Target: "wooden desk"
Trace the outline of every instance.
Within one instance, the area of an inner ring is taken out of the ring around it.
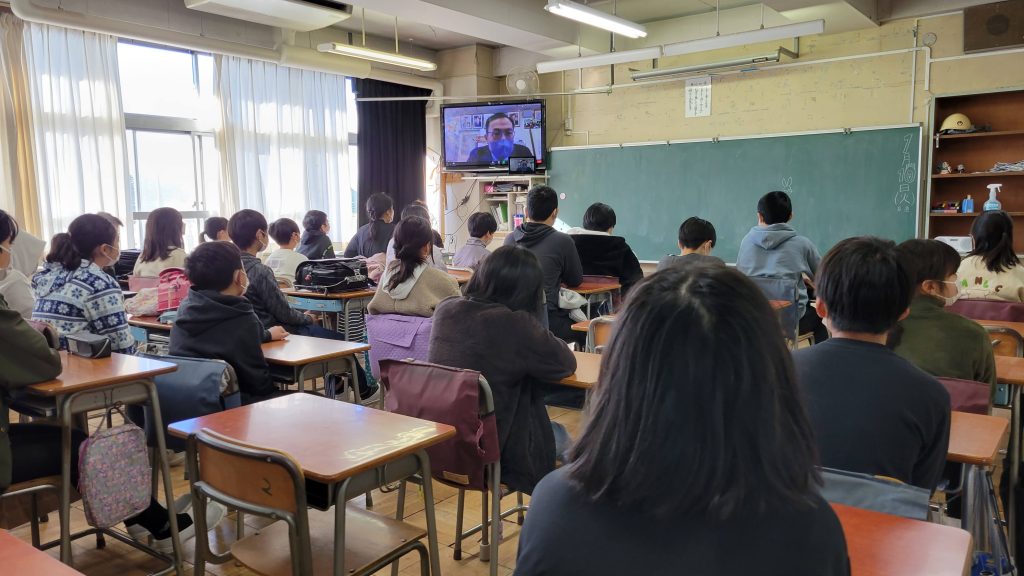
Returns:
[[[961,529],[904,518],[838,504],[831,504],[844,530],[853,576],[889,576],[899,574],[909,574],[933,576],[964,576],[968,574],[972,553],[972,540],[970,534]]]
[[[5,574],[17,575],[74,576],[83,576],[81,573],[65,565],[43,552],[22,541],[4,530],[0,530],[0,564]]]
[[[471,278],[473,274],[472,270],[459,268],[448,267],[448,274],[456,279],[460,286],[468,283]]]
[[[574,323],[571,327],[572,331],[584,332],[588,332],[591,320],[586,320],[585,321]],[[792,303],[788,301],[780,300],[770,300],[769,302],[774,310],[781,310],[790,307]],[[605,317],[614,317],[614,315],[609,315]]]
[[[600,371],[601,355],[592,353],[574,351],[577,362],[577,368],[574,374],[560,381],[559,384],[582,389],[589,389],[596,385],[598,381]]]
[[[347,500],[387,483],[395,482],[418,473],[424,478],[423,491],[432,573],[439,574],[438,547],[429,463],[425,448],[455,435],[455,429],[450,426],[336,401],[308,394],[294,394],[172,424],[168,428],[172,436],[185,437],[205,428],[250,445],[284,451],[296,460],[306,477],[330,485],[335,513],[344,517]],[[343,549],[345,534],[335,533],[336,546]]]
[[[72,540],[97,533],[101,533],[141,550],[147,549],[119,532],[107,529],[88,529],[72,535],[70,531],[71,475],[71,433],[76,415],[107,408],[118,403],[149,406],[155,430],[162,429],[158,398],[153,377],[178,370],[176,365],[151,359],[115,353],[104,359],[86,359],[61,352],[63,368],[60,378],[26,387],[24,393],[55,400],[58,419],[62,428],[62,445],[61,450],[62,476],[59,497],[61,563],[72,565]],[[164,434],[155,434],[158,471],[164,482],[165,508],[173,509],[172,483],[167,459]],[[170,565],[166,571],[182,572],[183,551],[179,540],[176,517],[172,515],[170,521],[174,557],[157,556],[168,559]]]
[[[998,458],[999,446],[1008,429],[1009,422],[1002,418],[953,411],[952,416],[947,461],[964,463],[961,527],[969,531],[980,549],[991,551],[995,558],[1008,557],[1009,551],[1002,548],[1006,533],[1001,526],[997,534],[992,534],[991,519],[1003,520],[992,479],[992,469]]]
[[[995,355],[997,380],[1002,383],[1008,384],[1014,386],[1024,386],[1024,358],[1008,356]]]
[[[262,343],[263,354],[269,364],[292,367],[294,377],[300,392],[304,390],[304,383],[307,377],[306,372],[311,366],[321,365],[322,370],[312,377],[323,376],[336,371],[349,371],[352,376],[351,380],[354,397],[359,401],[357,375],[357,362],[356,355],[370,349],[368,344],[335,340],[290,334],[285,340]],[[326,395],[334,397],[333,391],[328,390]]]
[[[350,313],[356,310],[361,314],[365,314],[365,309],[375,293],[375,289],[369,288],[363,290],[324,294],[301,290],[283,290],[290,306],[296,309],[336,315],[336,325],[344,336],[345,340],[353,340],[362,339],[362,334],[355,334],[350,323]],[[324,317],[323,327],[327,328],[326,315]]]

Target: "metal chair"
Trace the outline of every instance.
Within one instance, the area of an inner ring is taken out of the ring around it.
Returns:
[[[1000,300],[976,299],[959,299],[947,309],[951,311],[977,321],[990,320],[1013,322],[1024,322],[1024,303],[1012,302]]]
[[[925,520],[929,512],[930,491],[922,488],[906,484],[897,479],[822,467],[821,470],[823,482],[821,493],[827,501],[919,520]]]
[[[602,316],[592,319],[588,327],[586,345],[586,350],[592,352],[597,352],[598,348],[603,349],[609,342],[614,324],[614,317],[606,316]]]
[[[279,451],[245,445],[205,428],[189,436],[187,462],[195,511],[196,532],[194,572],[197,576],[205,575],[207,563],[221,564],[233,558],[257,572],[270,576],[328,574],[333,572],[335,552],[334,515],[330,513],[311,513],[307,508],[305,475],[289,455]],[[427,549],[421,541],[427,531],[398,521],[353,508],[346,510],[345,528],[347,537],[344,556],[349,575],[371,574],[397,561],[406,554],[415,550],[420,556],[421,576],[430,573]],[[213,552],[205,535],[208,529],[205,519],[207,500],[213,500],[245,512],[278,520],[258,533],[232,543],[230,552],[221,554]]]
[[[490,561],[490,575],[497,575],[500,535],[499,526],[503,519],[515,513],[521,525],[525,509],[522,494],[517,492],[517,506],[502,512],[500,501],[502,496],[499,443],[495,418],[493,396],[486,380],[480,373],[421,362],[386,360],[381,362],[381,381],[388,390],[386,407],[391,412],[453,425],[457,431],[455,438],[427,449],[434,479],[459,490],[457,503],[456,536],[454,547],[454,558],[461,561],[463,540],[481,532],[480,561]],[[464,531],[463,524],[466,490],[480,490],[482,495],[481,524]],[[397,518],[403,518],[406,485],[404,481],[399,488]],[[488,514],[488,493],[492,494],[490,512]]]

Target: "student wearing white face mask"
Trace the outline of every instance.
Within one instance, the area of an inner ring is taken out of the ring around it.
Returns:
[[[9,309],[19,313],[26,320],[31,319],[35,301],[29,278],[36,271],[45,243],[31,235],[20,230],[16,221],[8,214],[0,210],[0,223],[5,222],[11,233],[17,237],[17,242],[11,242],[9,248],[0,247],[0,254],[10,255],[6,265],[0,266],[0,293],[7,302]]]
[[[53,236],[43,269],[32,277],[32,286],[36,300],[32,318],[52,325],[59,331],[62,349],[67,347],[66,337],[71,334],[88,333],[108,337],[113,352],[134,354],[136,346],[127,321],[121,289],[115,280],[103,271],[104,267],[110,266],[117,262],[120,255],[119,240],[116,228],[107,220],[97,214],[86,214],[73,219],[66,232]]]
[[[933,376],[963,379],[996,385],[995,361],[990,339],[985,329],[973,321],[944,309],[958,300],[961,296],[957,273],[961,260],[953,248],[937,240],[914,239],[900,244],[897,249],[900,260],[910,277],[916,292],[911,304],[909,314],[890,335],[889,343],[898,354]]]

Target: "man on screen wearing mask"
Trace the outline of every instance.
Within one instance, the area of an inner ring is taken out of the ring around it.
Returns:
[[[465,162],[478,165],[507,164],[509,157],[535,157],[535,153],[525,146],[515,143],[515,127],[511,117],[499,111],[488,118],[485,124],[488,143],[473,150]]]
[[[477,212],[470,216],[467,224],[470,237],[462,247],[457,250],[452,264],[457,267],[476,269],[490,253],[487,247],[493,239],[494,234],[497,229],[497,223],[492,214],[485,212]]]

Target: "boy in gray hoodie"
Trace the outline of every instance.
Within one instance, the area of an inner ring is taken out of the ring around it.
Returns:
[[[789,223],[793,215],[791,198],[785,192],[775,191],[766,194],[758,201],[758,225],[753,227],[742,240],[735,267],[748,276],[788,278],[797,281],[799,292],[798,313],[801,317],[799,334],[813,332],[816,342],[827,340],[828,334],[814,308],[808,309],[809,297],[807,287],[802,280],[805,275],[813,280],[821,259],[819,252],[809,239],[799,235]]]

